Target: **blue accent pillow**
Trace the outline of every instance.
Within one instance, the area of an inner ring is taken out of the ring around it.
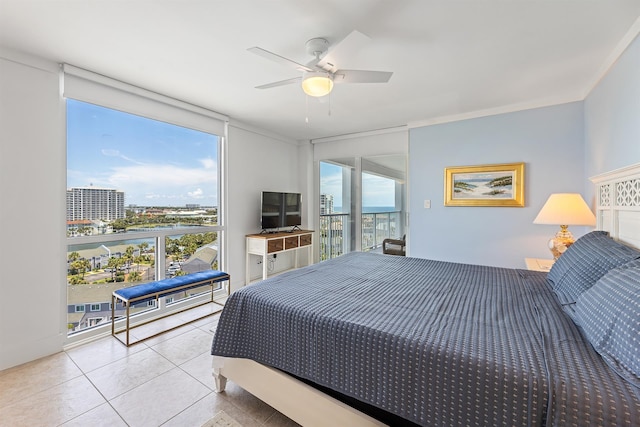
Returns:
[[[593,231],[581,237],[568,248],[553,265],[547,276],[548,280],[552,282],[552,288],[556,294],[560,303],[564,305],[573,304],[581,293],[593,286],[597,281],[611,269],[635,259],[640,258],[640,252],[610,238],[608,233],[604,231]]]
[[[636,260],[612,270],[604,276],[591,288],[579,296],[575,305],[575,321],[582,329],[585,336],[594,348],[615,371],[628,381],[640,388],[640,260]]]

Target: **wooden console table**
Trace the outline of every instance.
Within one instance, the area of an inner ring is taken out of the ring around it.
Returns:
[[[250,283],[250,255],[257,255],[262,256],[262,280],[266,279],[268,275],[267,268],[267,259],[271,255],[294,251],[294,268],[298,268],[298,251],[307,249],[308,263],[312,263],[313,249],[313,230],[298,230],[290,232],[264,233],[252,234],[246,235],[246,261],[245,284]]]

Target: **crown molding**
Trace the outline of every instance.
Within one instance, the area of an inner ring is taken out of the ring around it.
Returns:
[[[41,70],[54,73],[58,73],[60,69],[60,65],[55,62],[23,52],[0,46],[0,58]]]
[[[583,95],[583,99],[585,99],[607,74],[630,45],[638,36],[640,33],[640,16],[632,25],[625,35],[616,46],[614,49],[604,62],[594,77],[593,81],[586,89]]]
[[[565,104],[580,101],[584,99],[578,96],[573,97],[549,99],[509,105],[492,108],[445,116],[436,117],[418,121],[409,122],[408,127],[411,129],[421,127],[454,122],[497,115],[510,113],[546,107]]]
[[[232,118],[230,118],[229,123],[229,127],[233,127],[249,132],[280,141],[289,144],[298,146],[303,145],[308,143],[308,141],[301,141],[297,140],[258,127]]]
[[[311,144],[332,142],[363,137],[393,133],[402,132],[406,132],[408,129],[407,124],[399,126],[374,130],[366,131],[359,132],[320,138],[310,140]]]

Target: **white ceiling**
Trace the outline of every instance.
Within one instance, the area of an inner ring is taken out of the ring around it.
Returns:
[[[299,141],[405,125],[416,125],[583,99],[615,58],[639,31],[640,0],[210,0],[0,0],[0,46],[86,69],[220,112],[237,120]],[[305,42],[312,37],[324,37],[334,44],[356,29],[372,38],[369,44],[345,61],[339,68],[394,71],[388,84],[342,84],[335,87],[329,101],[306,97],[297,84],[258,91],[255,86],[298,76],[297,72],[246,51],[255,45],[304,64],[312,58],[305,52]]]

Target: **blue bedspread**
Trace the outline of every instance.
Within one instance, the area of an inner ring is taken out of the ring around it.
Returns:
[[[351,253],[336,259],[289,272],[232,293],[222,313],[212,345],[212,355],[252,359],[337,391],[421,425],[506,425],[637,425],[640,421],[640,392],[614,373],[585,340],[570,318],[565,315],[548,287],[544,273],[365,253]]]

